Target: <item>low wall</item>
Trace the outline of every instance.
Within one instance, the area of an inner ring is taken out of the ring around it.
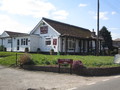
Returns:
[[[83,72],[82,71],[83,75],[94,76],[104,76],[111,75],[120,74],[120,67],[111,67],[107,68],[85,68],[82,70]]]
[[[111,75],[120,74],[120,67],[112,67],[108,68],[81,68],[78,70],[76,70],[72,69],[72,73],[74,74],[88,76],[104,76]],[[58,66],[37,66],[25,65],[24,64],[23,69],[31,70],[40,71],[53,72],[58,73],[59,71],[59,70]],[[70,68],[61,67],[60,72],[61,73],[70,73]]]

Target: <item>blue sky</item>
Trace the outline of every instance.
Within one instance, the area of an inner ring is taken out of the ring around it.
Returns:
[[[97,4],[97,0],[0,0],[0,32],[1,34],[4,30],[13,31],[27,33],[29,33],[41,19],[43,17],[49,18],[52,19],[63,22],[81,27],[86,28],[92,31],[93,28],[96,32],[96,26],[97,26],[96,22]],[[120,38],[120,0],[100,0],[100,29],[104,26],[106,26],[111,33],[113,39]]]

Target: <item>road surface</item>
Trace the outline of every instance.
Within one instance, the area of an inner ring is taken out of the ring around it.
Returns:
[[[87,77],[74,75],[66,74],[52,73],[48,72],[34,71],[28,71],[20,69],[15,68],[11,68],[2,66],[0,66],[0,90],[33,90],[31,89],[36,90],[75,90],[73,89],[82,90],[78,88],[83,87],[89,87],[87,86],[91,87],[93,83],[98,83],[100,82],[102,84],[101,82],[108,80],[110,80],[116,77],[119,77],[119,74],[118,76],[114,76],[98,77]],[[87,90],[86,88],[85,90]],[[102,88],[101,90],[103,90]],[[105,90],[107,90],[106,88]],[[114,90],[113,88],[112,90]]]
[[[120,76],[115,76],[111,79],[105,79],[100,82],[95,82],[89,83],[89,84],[79,88],[73,90],[120,90]]]

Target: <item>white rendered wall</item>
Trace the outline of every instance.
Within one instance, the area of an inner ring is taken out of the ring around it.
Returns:
[[[54,49],[55,52],[58,52],[59,51],[58,46],[59,46],[58,43],[59,45],[58,39],[59,35],[52,27],[47,24],[44,26],[48,26],[48,33],[45,34],[41,34],[40,31],[40,26],[41,28],[40,24],[36,29],[37,30],[33,30],[35,31],[31,34],[36,34],[40,36],[41,37],[39,41],[39,46],[42,52],[48,52],[52,49]],[[51,38],[51,45],[46,45],[45,40],[46,42],[46,38]],[[53,39],[57,39],[57,45],[53,45]]]

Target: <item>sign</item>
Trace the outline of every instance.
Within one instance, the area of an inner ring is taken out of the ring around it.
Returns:
[[[72,68],[73,60],[71,59],[58,59],[59,68],[58,71],[60,74],[60,68],[61,64],[70,64],[70,74],[72,74]]]
[[[57,45],[57,39],[53,39],[53,45]]]
[[[73,62],[73,60],[71,59],[58,59],[58,63],[61,64],[72,64]]]
[[[41,34],[45,34],[48,33],[48,26],[42,26],[44,27],[40,27],[40,32]]]

